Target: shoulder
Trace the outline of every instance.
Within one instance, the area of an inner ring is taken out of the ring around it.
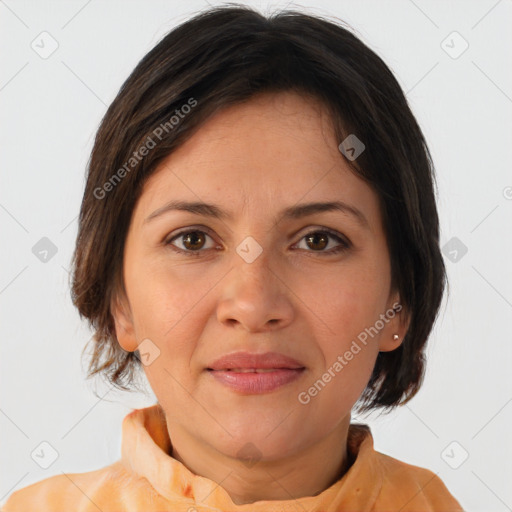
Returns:
[[[103,510],[125,510],[127,497],[132,500],[138,496],[150,497],[157,494],[145,479],[140,478],[128,471],[119,461],[101,469],[83,473],[64,473],[50,477],[32,484],[12,493],[1,509],[2,512],[25,512],[38,510],[42,512],[85,512]]]
[[[463,511],[461,506],[449,491],[441,479],[431,470],[406,463],[376,451],[377,458],[382,472],[382,487],[376,503],[376,510],[394,510],[399,503],[401,512],[458,512]]]

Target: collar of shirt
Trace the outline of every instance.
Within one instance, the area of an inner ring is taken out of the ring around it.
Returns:
[[[382,468],[376,459],[371,432],[368,425],[350,424],[346,448],[353,463],[343,477],[318,495],[287,500],[264,500],[242,505],[235,505],[226,490],[217,483],[207,478],[192,473],[184,464],[170,456],[171,444],[166,425],[164,413],[160,404],[137,410],[126,416],[123,422],[122,463],[141,477],[145,477],[157,492],[171,502],[187,502],[199,512],[202,504],[206,509],[213,509],[245,512],[300,511],[312,512],[344,509],[363,511],[371,510],[380,492],[383,481]]]

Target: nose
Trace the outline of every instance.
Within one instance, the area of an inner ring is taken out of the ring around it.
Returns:
[[[294,313],[293,305],[291,301],[292,293],[286,281],[276,268],[270,268],[268,259],[264,251],[253,263],[248,263],[235,254],[234,261],[234,267],[223,280],[221,294],[217,308],[217,319],[223,324],[253,332],[267,332],[285,327],[292,322]]]

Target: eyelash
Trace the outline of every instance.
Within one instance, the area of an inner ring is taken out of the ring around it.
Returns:
[[[328,251],[316,251],[310,250],[305,252],[315,253],[324,256],[326,256],[341,253],[351,248],[351,243],[343,238],[335,232],[327,228],[321,228],[307,233],[301,237],[300,241],[309,236],[320,233],[325,234],[339,242],[339,246]],[[202,229],[188,228],[185,230],[181,231],[164,241],[164,245],[168,247],[175,252],[195,257],[199,256],[206,250],[200,249],[195,251],[189,250],[185,250],[175,246],[172,242],[181,236],[195,232],[204,234],[213,239],[213,237],[207,232]]]

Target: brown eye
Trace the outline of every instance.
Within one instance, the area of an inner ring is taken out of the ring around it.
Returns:
[[[345,251],[351,247],[351,243],[340,235],[326,230],[320,230],[311,232],[302,237],[301,242],[296,246],[300,249],[304,249],[308,252],[315,252],[321,255],[330,255]]]
[[[194,255],[199,255],[207,249],[214,248],[215,244],[211,236],[200,230],[190,230],[186,231],[182,231],[164,243],[169,246],[174,250],[178,252],[191,254]],[[210,240],[210,245],[207,245],[209,238]]]
[[[186,249],[193,250],[197,250],[202,248],[205,242],[205,238],[204,233],[197,231],[192,232],[188,233],[183,236],[183,244]]]
[[[306,242],[311,249],[318,250],[323,250],[328,245],[329,237],[327,234],[320,232],[316,233],[310,234],[305,237]]]

